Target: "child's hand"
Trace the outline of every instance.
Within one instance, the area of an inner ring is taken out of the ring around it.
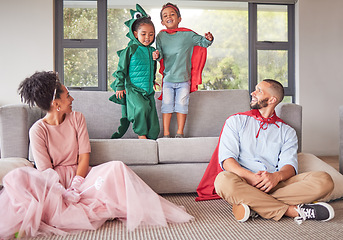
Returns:
[[[153,57],[153,60],[157,60],[159,57],[159,51],[157,50],[152,53]]]
[[[213,41],[213,37],[212,33],[208,32],[209,33],[205,33],[205,38],[210,41]]]
[[[122,90],[120,91],[116,91],[116,98],[122,99],[124,96],[125,93],[126,95],[126,90]]]

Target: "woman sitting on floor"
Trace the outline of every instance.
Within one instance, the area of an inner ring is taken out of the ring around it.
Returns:
[[[3,180],[4,187],[0,194],[0,216],[7,216],[0,218],[0,239],[27,236],[36,236],[40,234],[64,234],[84,230],[94,230],[100,227],[106,220],[116,218],[125,221],[129,230],[133,230],[140,225],[155,225],[166,226],[168,222],[179,223],[188,221],[193,218],[182,209],[158,195],[129,168],[123,162],[113,161],[91,168],[89,164],[90,152],[90,143],[84,116],[79,112],[72,112],[72,97],[65,86],[61,84],[55,72],[37,72],[21,83],[18,90],[22,100],[31,106],[36,105],[47,113],[45,117],[37,121],[30,129],[30,144],[37,169],[28,167],[18,168],[7,174]]]

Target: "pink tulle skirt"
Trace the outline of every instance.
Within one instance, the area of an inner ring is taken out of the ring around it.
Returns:
[[[125,222],[128,230],[132,230],[141,225],[150,225],[167,226],[167,222],[178,223],[190,221],[193,217],[185,212],[183,208],[175,205],[158,195],[129,168],[123,162],[113,161],[91,168],[80,189],[82,191],[81,200],[77,203],[72,203],[65,200],[62,195],[75,173],[74,167],[62,167],[55,170],[49,169],[41,172],[33,168],[25,167],[16,169],[7,174],[3,180],[4,187],[0,194],[0,238],[13,238],[15,233],[21,236],[36,236],[42,234],[58,234],[63,235],[67,233],[83,230],[94,230],[100,227],[106,220],[116,218]]]

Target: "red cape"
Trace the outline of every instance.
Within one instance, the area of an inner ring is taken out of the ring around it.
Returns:
[[[219,164],[218,154],[219,148],[219,144],[221,137],[224,126],[221,131],[218,143],[216,148],[214,152],[202,178],[197,188],[198,197],[194,200],[197,201],[212,200],[221,198],[216,192],[214,186],[214,182],[217,175],[222,171],[223,171]],[[249,111],[235,114],[231,116],[238,115],[245,115],[250,116],[263,123],[272,124],[276,124],[276,122],[280,122],[284,123],[285,122],[281,119],[274,113],[272,117],[266,119],[261,116],[259,110],[254,109]],[[264,124],[262,124],[256,136],[257,139],[260,130],[265,128]]]
[[[198,90],[198,85],[202,84],[202,73],[204,66],[206,62],[207,54],[207,48],[202,47],[198,46],[194,46],[191,61],[191,83],[190,92],[193,92]],[[179,28],[175,29],[170,29],[172,30],[164,29],[160,32],[164,31],[168,33],[171,33],[179,31],[192,31],[192,30],[185,28]],[[162,76],[162,87],[163,85],[164,71],[165,67],[163,62],[163,58],[160,61],[160,67],[159,72]],[[157,99],[162,100],[162,91],[161,94],[159,98]]]

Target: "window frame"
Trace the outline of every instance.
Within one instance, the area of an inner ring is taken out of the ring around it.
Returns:
[[[288,54],[288,86],[284,88],[285,92],[285,96],[292,96],[292,101],[294,104],[296,95],[295,94],[295,9],[294,4],[269,4],[249,3],[248,11],[249,19],[249,67],[249,91],[250,93],[254,91],[255,87],[258,83],[258,70],[257,54],[258,50],[287,50]],[[287,5],[288,37],[288,42],[266,41],[258,41],[257,38],[258,35],[257,30],[257,5]]]
[[[84,1],[97,2],[98,16],[98,34],[97,39],[64,39],[63,24],[63,2],[68,0],[56,0],[55,3],[56,14],[55,19],[55,27],[56,31],[55,38],[55,69],[59,74],[60,79],[64,84],[64,48],[96,48],[98,51],[98,87],[67,87],[70,89],[75,90],[98,91],[107,91],[107,0],[81,0]],[[71,0],[74,1],[82,1],[80,0]]]
[[[248,64],[249,72],[248,82],[250,94],[254,90],[257,83],[257,54],[258,50],[288,50],[288,85],[285,89],[285,96],[291,96],[293,104],[295,101],[295,18],[295,4],[280,4],[258,3],[248,3],[248,24],[249,52]],[[64,77],[64,48],[98,48],[98,87],[68,87],[71,89],[76,90],[99,91],[108,91],[107,82],[107,0],[82,0],[85,1],[96,1],[98,10],[98,39],[64,39],[63,26],[63,0],[55,0],[55,70],[60,73],[61,82],[64,82],[63,75]],[[287,5],[288,27],[288,42],[257,41],[257,7],[259,4],[264,5]],[[82,1],[80,0],[72,0],[75,1]]]

